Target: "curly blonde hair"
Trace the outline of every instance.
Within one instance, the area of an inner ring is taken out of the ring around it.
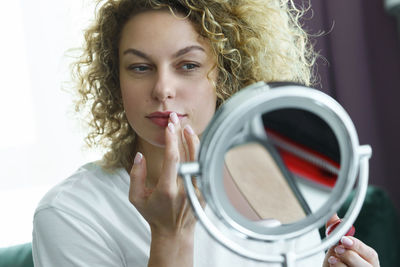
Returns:
[[[108,149],[103,158],[103,165],[108,169],[131,166],[135,150],[135,133],[128,123],[123,106],[119,80],[119,65],[118,50],[122,28],[131,17],[140,12],[157,9],[168,9],[172,12],[185,15],[192,23],[199,34],[209,40],[214,54],[219,75],[215,85],[217,97],[217,106],[240,89],[257,81],[290,81],[309,85],[312,81],[313,66],[316,56],[309,41],[307,33],[301,28],[300,19],[305,11],[305,7],[297,7],[292,0],[99,0],[97,4],[97,15],[93,24],[85,31],[85,45],[81,57],[74,65],[73,73],[77,82],[79,100],[76,104],[77,111],[87,109],[89,117],[88,123],[91,129],[85,140],[89,146],[99,146]]]

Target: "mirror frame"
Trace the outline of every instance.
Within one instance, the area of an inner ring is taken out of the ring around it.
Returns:
[[[182,163],[179,168],[179,173],[183,179],[187,195],[197,218],[211,236],[220,243],[237,254],[256,261],[289,263],[310,256],[323,250],[334,244],[344,235],[354,222],[360,210],[365,197],[368,180],[368,160],[371,155],[371,149],[368,145],[360,146],[355,127],[349,116],[340,104],[330,97],[320,91],[303,86],[289,83],[271,83],[259,82],[241,90],[224,103],[218,110],[203,134],[197,162]],[[337,138],[340,151],[340,170],[337,181],[328,200],[317,211],[294,223],[272,227],[266,227],[248,220],[234,212],[224,192],[222,173],[222,167],[224,163],[224,155],[233,142],[237,144],[257,140],[261,142],[267,138],[261,121],[261,114],[284,108],[295,108],[311,112],[318,116],[329,125]],[[303,251],[287,251],[279,254],[257,253],[249,250],[235,242],[226,235],[208,218],[196,196],[192,181],[193,176],[197,177],[197,184],[207,205],[210,209],[229,231],[245,239],[257,240],[261,242],[272,242],[280,240],[287,240],[299,237],[323,226],[328,219],[339,209],[355,185],[356,191],[354,199],[341,224],[327,237],[319,244]],[[359,178],[356,185],[357,174]]]

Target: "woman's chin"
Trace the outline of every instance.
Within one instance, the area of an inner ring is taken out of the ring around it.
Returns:
[[[166,143],[165,141],[165,137],[163,137],[165,136],[149,140],[145,140],[148,141],[146,142],[153,146],[159,148],[165,148]]]
[[[166,144],[164,135],[152,136],[147,135],[146,138],[142,138],[144,137],[139,135],[137,136],[138,138],[138,146],[139,150],[142,149],[148,150],[145,148],[151,146],[153,147],[160,148],[165,148],[165,144]]]

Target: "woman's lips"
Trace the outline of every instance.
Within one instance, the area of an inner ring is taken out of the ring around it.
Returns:
[[[167,111],[165,112],[154,112],[146,116],[146,118],[147,118],[155,124],[161,127],[165,128],[168,124],[170,116],[170,113],[171,115],[172,111]],[[177,115],[180,120],[187,115],[177,113]]]
[[[149,118],[153,123],[159,126],[164,128],[168,125],[169,119],[170,118],[158,117],[152,117],[150,118]]]

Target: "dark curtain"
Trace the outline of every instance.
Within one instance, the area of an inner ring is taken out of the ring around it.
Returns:
[[[320,81],[315,87],[331,95],[347,110],[355,125],[359,136],[360,144],[371,144],[373,151],[373,155],[370,161],[370,183],[384,189],[389,195],[395,205],[398,212],[400,211],[400,99],[400,28],[398,31],[396,20],[385,12],[382,0],[367,1],[363,0],[339,0],[329,1],[311,0],[312,10],[308,12],[303,21],[308,32],[312,34],[317,34],[322,31],[327,32],[321,36],[312,38],[316,49],[327,61],[319,59],[317,64]],[[299,5],[302,0],[298,0]]]

